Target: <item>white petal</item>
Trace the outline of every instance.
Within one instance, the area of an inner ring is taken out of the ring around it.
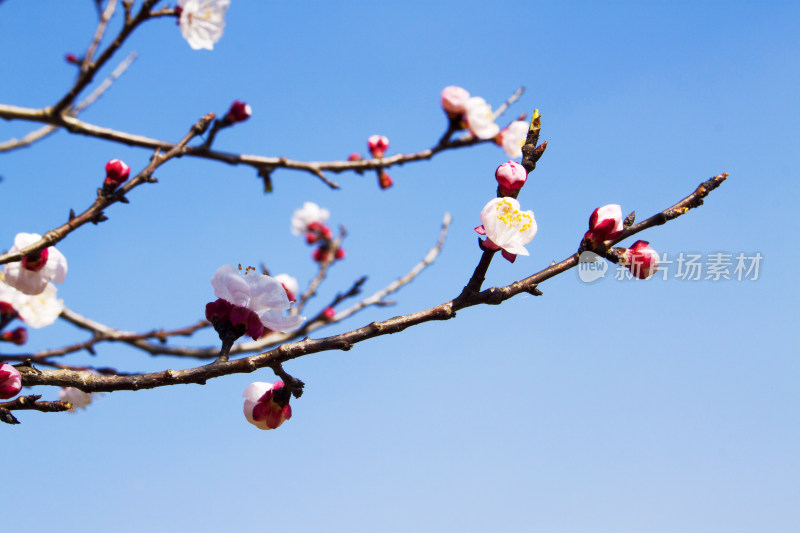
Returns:
[[[240,274],[236,268],[230,265],[224,265],[217,270],[212,278],[211,283],[215,290],[215,294],[218,298],[222,298],[233,304],[246,307],[250,301],[250,289],[248,284]]]
[[[305,317],[299,316],[284,316],[281,311],[270,309],[258,313],[259,317],[264,325],[266,327],[272,330],[287,333],[300,328],[305,320]]]
[[[269,309],[285,310],[291,306],[285,290],[280,282],[270,276],[252,273],[244,278],[249,286],[250,292],[250,301],[248,307],[255,312],[259,314],[262,310]]]

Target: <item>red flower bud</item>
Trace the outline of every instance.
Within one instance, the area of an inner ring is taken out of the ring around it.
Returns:
[[[384,157],[385,152],[389,146],[389,141],[387,137],[379,135],[371,135],[368,140],[368,148],[371,154],[375,158],[380,158]]]
[[[232,104],[226,115],[224,116],[223,120],[229,125],[245,121],[250,118],[252,111],[250,106],[242,101],[236,100]]]
[[[322,317],[326,320],[332,320],[335,315],[335,311],[332,307],[328,307],[324,309],[322,313]]]
[[[393,186],[393,181],[389,175],[383,169],[379,169],[378,174],[378,181],[379,187],[383,190],[387,189]]]
[[[18,327],[16,329],[2,333],[0,337],[3,341],[10,342],[16,345],[22,345],[26,343],[28,338],[27,331],[24,327]]]
[[[584,238],[590,241],[593,246],[597,246],[604,241],[614,239],[620,235],[624,229],[621,209],[620,205],[614,204],[610,204],[605,206],[595,209],[590,218],[589,225],[589,231],[585,234]]]
[[[106,173],[106,177],[104,181],[104,190],[107,192],[111,192],[128,179],[130,174],[130,167],[122,161],[118,159],[113,159],[108,162],[105,167]]]
[[[21,374],[11,365],[7,363],[3,363],[0,367],[0,399],[8,399],[17,395],[22,390],[21,379]]]
[[[657,252],[649,246],[649,242],[641,240],[634,243],[629,249],[624,252],[623,257],[625,265],[636,278],[645,279],[651,276],[658,270],[659,256]]]

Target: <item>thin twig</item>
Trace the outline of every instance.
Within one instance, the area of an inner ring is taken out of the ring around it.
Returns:
[[[86,98],[73,108],[68,111],[68,116],[75,116],[86,108],[91,105],[110,88],[115,81],[124,73],[137,56],[137,52],[131,52],[99,86]],[[0,152],[8,151],[28,146],[41,139],[58,130],[58,127],[53,125],[47,125],[30,132],[20,139],[13,138],[7,141],[0,143]]]
[[[182,155],[189,141],[203,132],[214,117],[213,112],[200,119],[183,139],[170,150],[163,155],[157,150],[148,166],[135,177],[111,194],[98,193],[97,197],[91,206],[79,215],[70,217],[67,223],[46,233],[39,241],[16,252],[10,252],[0,255],[0,264],[22,260],[24,256],[51,246],[62,240],[69,234],[85,224],[102,222],[106,218],[103,212],[108,206],[124,200],[127,193],[141,184],[154,181],[152,175],[156,168],[173,158]]]

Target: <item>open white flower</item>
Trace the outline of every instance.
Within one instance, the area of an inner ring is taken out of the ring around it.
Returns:
[[[254,273],[242,276],[236,268],[230,265],[224,265],[216,271],[211,281],[217,298],[225,300],[237,308],[243,308],[252,312],[259,318],[264,327],[274,331],[289,332],[299,328],[305,319],[301,316],[284,316],[283,311],[289,309],[291,305],[285,289],[281,283],[274,278],[266,275]],[[245,321],[249,328],[253,326],[245,315],[235,310],[231,312],[233,322]],[[261,335],[250,335],[256,340]]]
[[[495,137],[499,132],[499,127],[494,121],[494,117],[491,108],[482,97],[470,97],[464,105],[466,122],[468,127],[472,134],[481,139],[490,139]]]
[[[513,121],[509,126],[501,131],[497,140],[498,143],[509,157],[516,158],[522,157],[522,147],[526,140],[529,127],[527,121]]]
[[[0,281],[0,301],[4,301],[12,305],[22,320],[32,328],[41,328],[52,324],[63,310],[63,300],[57,299],[57,290],[53,284],[48,283],[44,291],[37,295],[27,295]]]
[[[28,295],[37,295],[44,291],[49,281],[60,283],[64,281],[67,271],[67,261],[63,254],[51,246],[39,252],[36,257],[27,256],[21,261],[5,264],[4,269],[5,280],[7,284]],[[16,252],[41,240],[41,235],[33,233],[18,233],[15,238],[14,245],[9,252]]]
[[[177,0],[180,11],[179,25],[182,35],[193,49],[205,49],[212,50],[215,43],[222,37],[225,24],[224,17],[231,0]]]
[[[328,220],[330,214],[327,208],[321,208],[316,204],[312,202],[305,202],[302,207],[294,212],[291,221],[291,232],[295,235],[300,235],[306,232],[309,225],[313,223],[317,223],[321,224]]]
[[[494,198],[482,209],[480,217],[483,225],[475,229],[478,233],[486,235],[487,239],[484,243],[485,247],[491,249],[502,249],[503,256],[512,263],[518,255],[530,255],[525,247],[537,234],[537,225],[532,211],[520,211],[520,205],[516,199],[510,197]]]

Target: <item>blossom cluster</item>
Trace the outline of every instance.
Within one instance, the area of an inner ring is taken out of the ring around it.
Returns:
[[[330,215],[329,211],[312,202],[305,202],[302,207],[294,212],[291,221],[291,232],[295,235],[304,235],[307,245],[318,245],[312,255],[313,259],[320,263],[331,260],[337,260],[345,258],[345,250],[337,247],[334,252],[333,240],[331,228],[325,224]]]
[[[583,243],[593,249],[603,251],[606,241],[615,240],[624,233],[624,223],[621,206],[617,204],[609,204],[595,209],[590,217],[589,224],[589,230],[584,234]],[[646,279],[650,277],[658,270],[659,262],[659,255],[646,241],[638,240],[629,248],[622,251],[620,258],[623,265],[630,270],[633,276],[640,279]]]
[[[509,157],[516,158],[522,157],[521,149],[525,142],[528,130],[528,123],[523,120],[515,120],[502,130],[496,123],[496,115],[492,112],[492,108],[482,97],[472,96],[467,90],[457,86],[448,86],[441,91],[441,106],[450,119],[451,124],[461,129],[468,129],[473,136],[483,140],[493,139],[505,152]]]

